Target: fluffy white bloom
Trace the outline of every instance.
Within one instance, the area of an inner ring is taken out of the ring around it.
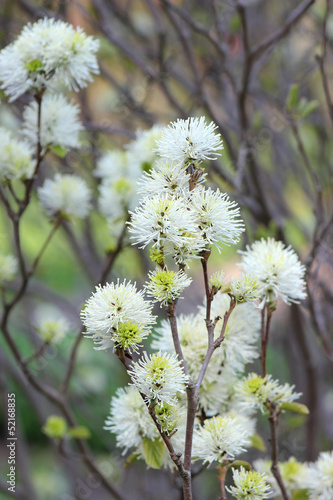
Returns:
[[[95,176],[99,178],[112,180],[116,177],[117,179],[121,171],[121,175],[128,172],[129,166],[128,156],[127,152],[120,150],[112,150],[107,152],[106,152],[101,156],[97,162],[97,166],[94,172]]]
[[[230,488],[225,488],[238,500],[265,500],[271,492],[270,486],[267,483],[267,479],[266,475],[255,471],[247,471],[242,467],[238,470],[233,468],[233,479],[235,486],[231,486]]]
[[[154,301],[161,302],[161,306],[178,298],[183,290],[191,284],[192,280],[182,271],[175,272],[167,270],[157,269],[153,272],[149,272],[150,281],[146,283],[147,295],[154,297]]]
[[[151,243],[158,247],[162,246],[166,240],[175,247],[181,247],[182,245],[191,246],[197,229],[194,214],[187,207],[186,203],[181,199],[172,198],[166,195],[162,195],[149,198],[145,198],[135,212],[131,212],[132,218],[129,224],[129,231],[133,234],[132,238],[137,244],[142,244],[142,248]]]
[[[60,146],[63,148],[74,148],[80,146],[79,133],[84,128],[79,118],[80,111],[78,106],[70,102],[61,94],[43,96],[41,107],[41,146],[45,149],[55,146]],[[29,142],[34,145],[37,145],[38,122],[38,103],[34,101],[24,109],[23,116],[24,120],[23,127],[23,133]]]
[[[181,162],[185,164],[192,162],[199,162],[205,159],[216,159],[217,152],[223,148],[220,134],[215,133],[217,126],[212,122],[207,125],[204,117],[196,118],[191,117],[185,120],[179,119],[163,129],[160,140],[156,141],[158,154],[167,159]]]
[[[318,460],[314,463],[309,465],[307,469],[307,473],[304,478],[304,486],[309,489],[309,496],[310,500],[331,500],[333,497],[333,451],[320,453]]]
[[[259,295],[258,291],[259,285],[257,279],[250,275],[244,275],[239,278],[234,279],[233,277],[230,281],[230,290],[232,295],[234,296],[235,300],[238,304],[243,302],[254,303],[259,299]]]
[[[269,238],[266,240],[262,239],[253,243],[251,247],[247,246],[245,251],[239,251],[242,255],[242,262],[238,265],[244,272],[249,273],[259,281],[259,292],[263,301],[272,301],[281,298],[285,303],[289,304],[292,302],[297,303],[306,297],[305,288],[306,284],[304,279],[305,271],[305,267],[300,262],[295,252],[290,246],[286,248],[282,242]]]
[[[249,444],[249,437],[246,431],[235,418],[229,416],[225,417],[217,416],[205,421],[204,426],[199,429],[194,431],[193,448],[193,458],[202,460],[205,462],[211,463],[215,461],[220,462],[224,460],[234,459],[236,455],[242,453]]]
[[[102,214],[112,223],[121,219],[127,219],[129,209],[133,210],[137,205],[138,199],[136,193],[136,182],[142,173],[140,166],[130,161],[128,153],[120,150],[114,150],[104,153],[98,161],[95,176],[102,178],[102,182],[99,188],[100,194],[98,202],[99,208]]]
[[[2,286],[6,283],[12,281],[15,277],[18,271],[18,263],[17,258],[11,255],[4,255],[0,254],[0,286]]]
[[[137,344],[147,337],[150,331],[150,326],[155,322],[155,318],[151,315],[152,304],[143,298],[143,291],[137,291],[136,285],[125,281],[121,284],[118,279],[117,284],[112,283],[96,287],[96,290],[88,300],[84,308],[81,312],[81,318],[87,330],[85,333],[88,338],[93,338],[95,343],[99,346],[97,349],[107,349],[115,344],[125,349],[136,350]]]
[[[178,392],[185,393],[185,385],[188,378],[184,373],[181,363],[176,354],[162,353],[160,352],[149,355],[144,351],[144,357],[132,365],[132,369],[129,373],[136,388],[146,396],[148,402],[158,402],[162,404],[166,403],[173,406],[177,402],[176,395]]]
[[[291,386],[287,383],[280,386],[277,380],[272,379],[271,375],[268,375],[264,378],[254,373],[250,373],[247,377],[237,383],[235,387],[235,392],[240,400],[240,406],[247,408],[257,408],[264,412],[266,408],[270,403],[275,403],[277,410],[285,403],[289,403],[294,401],[300,397],[302,393],[293,393],[294,386]]]
[[[115,434],[117,446],[124,449],[124,454],[130,448],[135,448],[139,447],[143,438],[153,439],[158,437],[158,431],[149,414],[146,406],[136,387],[130,386],[123,389],[118,389],[117,393],[111,400],[110,416],[106,419],[104,429],[109,430]]]
[[[36,330],[45,342],[60,343],[68,333],[70,329],[70,325],[66,319],[61,313],[60,311],[53,308],[48,307],[44,307],[38,309],[35,313],[35,317],[33,323]]]
[[[288,461],[284,462],[279,462],[279,468],[284,483],[287,489],[290,494],[298,490],[306,488],[307,477],[309,476],[308,465],[298,462],[294,457],[290,457]],[[271,471],[272,462],[270,460],[258,459],[253,464],[256,470],[262,473],[265,473],[267,477],[266,481],[271,487],[273,491],[273,496],[281,494],[280,488],[274,476]]]
[[[194,189],[191,193],[191,207],[196,217],[198,226],[202,234],[202,238],[209,245],[215,243],[217,247],[219,242],[226,244],[234,244],[238,242],[241,234],[244,230],[244,225],[242,221],[239,217],[239,208],[235,202],[231,202],[226,194],[222,194],[219,190],[215,191],[201,187]]]
[[[90,209],[91,192],[84,180],[74,175],[67,175],[56,174],[54,179],[47,179],[42,187],[38,189],[38,195],[42,206],[50,216],[60,214],[66,217],[70,217],[72,216],[82,218],[86,217]]]
[[[0,165],[0,179],[21,179],[23,180],[31,178],[33,174],[35,166],[32,159],[33,151],[30,145],[26,141],[18,140],[12,137],[11,133],[4,128],[0,128],[0,156],[1,160]]]
[[[118,180],[126,178],[129,181],[135,183],[142,174],[142,169],[137,163],[132,161],[127,151],[117,150],[113,150],[102,153],[104,154],[99,158],[95,172],[96,177],[102,178],[104,181],[108,181],[111,183],[117,182]]]
[[[11,100],[30,90],[35,92],[44,88],[56,85],[60,82],[64,82],[66,86],[76,91],[85,86],[93,79],[91,75],[99,72],[97,63],[96,54],[100,43],[83,32],[81,28],[76,29],[71,25],[59,20],[44,18],[33,24],[27,24],[15,42],[3,49],[0,53],[0,80],[7,95],[11,96]]]
[[[214,273],[213,274],[209,279],[209,284],[214,294],[226,285],[225,280],[225,273],[222,271],[218,271]]]
[[[129,156],[131,163],[138,165],[141,169],[148,170],[153,164],[156,158],[156,154],[154,150],[156,146],[156,142],[161,136],[162,131],[164,127],[156,123],[151,129],[147,130],[140,130],[140,129],[136,131],[136,139],[127,145]]]
[[[104,181],[99,187],[99,193],[98,204],[100,212],[108,219],[112,221],[122,218],[127,218],[129,209],[134,209],[137,204],[137,199],[135,185],[131,179],[126,177],[122,177],[112,183],[108,180]]]
[[[154,196],[163,193],[173,196],[179,196],[184,195],[184,192],[188,191],[189,181],[190,177],[189,175],[180,163],[174,163],[163,163],[158,165],[148,173],[144,172],[142,177],[138,184],[138,193],[148,197]]]
[[[253,362],[258,356],[258,342],[260,334],[260,316],[256,307],[250,303],[238,304],[231,314],[226,327],[224,339],[221,346],[221,358],[220,362],[225,368],[228,367],[238,376],[244,369],[244,365]],[[225,293],[218,292],[215,296],[212,305],[212,318],[221,318],[216,322],[215,334],[219,335],[222,327],[224,314],[229,309],[230,303],[230,297]],[[201,308],[200,313],[204,319],[205,308]]]

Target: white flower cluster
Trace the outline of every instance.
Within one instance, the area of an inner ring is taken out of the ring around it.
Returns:
[[[148,171],[154,163],[157,155],[152,151],[155,144],[156,139],[160,137],[162,126],[156,125],[149,130],[138,130],[136,134],[136,139],[129,143],[126,150],[115,149],[104,153],[99,160],[95,172],[95,176],[101,179],[101,183],[99,187],[99,198],[98,203],[99,209],[103,216],[107,218],[112,236],[117,236],[122,229],[125,221],[128,219],[128,210],[134,210],[138,203],[137,188],[137,183],[143,172]]]
[[[193,449],[193,458],[202,460],[205,462],[211,463],[215,461],[220,462],[224,460],[231,460],[244,451],[245,447],[249,445],[249,437],[244,427],[240,425],[239,421],[235,418],[228,416],[224,417],[218,416],[207,420],[202,427],[194,432]]]
[[[62,314],[59,310],[46,306],[37,309],[34,314],[33,326],[38,333],[45,342],[56,344],[63,340],[70,330],[70,325],[67,320]]]
[[[297,461],[294,457],[290,457],[288,461],[284,462],[279,462],[279,467],[282,478],[286,488],[290,495],[297,492],[299,490],[303,490],[307,487],[306,485],[308,474],[308,465]],[[266,481],[272,488],[274,497],[280,495],[280,488],[271,470],[272,462],[269,460],[259,459],[254,462],[254,466],[256,470],[266,475]]]
[[[204,117],[196,118],[191,117],[186,120],[179,119],[171,124],[162,131],[161,138],[156,142],[157,146],[156,152],[162,157],[179,162],[185,165],[192,162],[196,163],[206,159],[216,159],[217,152],[223,148],[220,134],[215,133],[217,126],[212,122],[207,125]]]
[[[59,20],[44,18],[34,23],[26,25],[19,36],[15,41],[0,52],[0,81],[6,94],[10,96],[12,101],[27,91],[37,92],[46,88],[54,89],[57,84],[64,82],[67,87],[76,91],[85,86],[93,79],[91,75],[99,73],[96,55],[99,46],[99,42],[91,37],[86,35],[81,28],[74,29],[72,25]]]
[[[35,166],[32,159],[33,151],[32,147],[28,142],[16,139],[12,137],[11,133],[3,128],[0,128],[0,155],[1,159],[0,166],[0,181],[11,180],[21,180],[30,179],[33,175]]]
[[[84,180],[77,176],[66,174],[67,175],[56,174],[54,179],[47,179],[42,187],[38,189],[38,194],[41,205],[50,216],[61,216],[66,218],[75,217],[83,218],[86,217],[91,207],[91,192]]]
[[[290,246],[286,248],[282,242],[276,241],[272,238],[268,238],[267,240],[263,239],[254,243],[251,247],[247,246],[245,251],[239,251],[242,255],[242,262],[238,265],[243,271],[250,274],[259,281],[259,293],[263,303],[275,301],[280,298],[289,305],[292,302],[297,303],[306,297],[305,288],[306,286],[304,278],[305,274],[305,267],[300,262],[295,252]]]
[[[137,205],[136,186],[136,182],[142,173],[142,171],[137,163],[131,161],[128,152],[119,150],[113,150],[103,154],[99,160],[95,172],[96,177],[101,178],[101,183],[99,187],[99,196],[98,203],[99,209],[103,216],[107,218],[110,228],[112,234],[116,235],[118,228],[118,222],[121,228],[128,217],[128,210],[133,208]]]
[[[177,404],[177,393],[181,393],[185,392],[185,386],[188,379],[176,354],[162,353],[160,352],[148,355],[145,351],[143,357],[133,364],[132,368],[129,373],[136,388],[146,396],[146,400],[150,403],[159,403],[162,405],[165,403],[173,406]]]
[[[132,235],[132,239],[143,248],[149,244],[153,245],[153,251],[160,255],[162,261],[165,255],[172,255],[177,263],[183,266],[193,257],[197,257],[205,249],[209,249],[214,245],[237,243],[245,227],[239,217],[239,209],[235,203],[230,201],[227,195],[202,186],[205,174],[197,167],[202,159],[211,158],[211,154],[221,148],[220,136],[214,133],[216,127],[213,123],[207,124],[202,117],[176,121],[161,131],[161,139],[156,141],[158,154],[164,158],[163,162],[159,163],[148,173],[144,173],[138,191],[143,197],[135,211],[131,211],[131,221],[128,228]]]
[[[156,269],[155,271],[149,274],[150,281],[146,283],[146,287],[147,294],[153,297],[155,302],[160,302],[161,306],[165,305],[180,297],[181,292],[187,287],[189,286],[192,281],[183,271],[176,272],[165,269]]]
[[[333,451],[328,452],[321,452],[316,462],[308,465],[303,485],[308,489],[310,500],[329,500],[333,498]]]
[[[64,96],[60,94],[48,94],[43,97],[41,108],[41,119],[40,142],[44,150],[55,146],[59,146],[63,148],[72,148],[79,147],[80,144],[78,134],[84,128],[79,119],[79,107],[72,103],[68,102]],[[23,116],[24,120],[23,127],[23,133],[31,145],[36,146],[38,139],[38,103],[34,101],[24,109]]]
[[[142,340],[149,334],[151,325],[155,322],[155,318],[151,315],[152,304],[144,300],[142,291],[137,291],[136,285],[125,281],[121,284],[118,279],[117,284],[112,283],[107,284],[103,287],[99,286],[86,303],[81,313],[81,318],[86,328],[85,334],[88,338],[92,338],[97,346],[96,349],[106,349],[113,346],[135,351]]]
[[[290,403],[299,398],[303,394],[294,392],[294,386],[290,386],[288,383],[281,385],[269,375],[264,378],[254,373],[250,373],[247,377],[237,383],[235,387],[235,392],[239,399],[239,405],[244,408],[251,409],[259,409],[263,412],[265,412],[268,405],[272,403],[276,406],[278,411],[284,403]]]
[[[6,255],[0,254],[0,286],[2,287],[7,283],[11,281],[15,278],[18,271],[18,263],[17,258],[11,255]]]
[[[265,500],[272,492],[270,487],[267,483],[267,476],[258,472],[254,471],[247,471],[242,467],[238,470],[233,468],[233,479],[235,486],[231,486],[230,488],[225,488],[238,500]]]
[[[116,442],[118,447],[122,448],[124,454],[130,449],[134,449],[134,452],[143,455],[142,442],[145,439],[154,440],[159,437],[159,433],[150,416],[145,403],[138,391],[134,386],[129,386],[124,389],[119,389],[111,401],[110,414],[106,420],[104,429],[108,430],[116,435]],[[179,406],[169,405],[164,402],[163,405],[157,403],[154,409],[157,419],[162,429],[166,434],[170,434],[178,429],[181,420],[184,416],[184,412]]]

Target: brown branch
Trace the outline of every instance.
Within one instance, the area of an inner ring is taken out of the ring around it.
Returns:
[[[262,369],[262,376],[266,378],[267,372],[266,363],[266,359],[268,343],[269,339],[270,325],[273,311],[269,303],[266,303],[264,309],[262,310],[261,337],[261,346],[260,357]]]
[[[333,126],[333,101],[332,96],[330,90],[329,83],[327,75],[327,31],[327,25],[329,14],[329,8],[330,0],[326,0],[326,6],[323,25],[322,36],[322,54],[315,57],[319,65],[325,96],[329,115],[331,120]]]
[[[182,364],[185,374],[189,377],[189,371],[182,350],[179,338],[178,330],[177,321],[175,313],[176,307],[176,301],[172,301],[174,302],[170,303],[167,309],[167,313],[171,329],[172,336],[175,350],[179,360]]]
[[[270,413],[269,420],[271,432],[272,459],[272,463],[271,470],[280,488],[282,496],[283,496],[284,500],[291,500],[287,490],[282,478],[278,463],[279,457],[278,438],[277,434],[278,424],[278,415],[274,403],[270,403],[269,409]]]
[[[279,29],[271,35],[269,35],[266,39],[262,41],[257,44],[252,51],[252,55],[253,59],[257,59],[263,55],[268,49],[275,45],[286,36],[288,35],[290,31],[293,27],[302,17],[307,11],[315,2],[317,0],[305,0],[296,7],[289,15],[284,23],[282,28]]]

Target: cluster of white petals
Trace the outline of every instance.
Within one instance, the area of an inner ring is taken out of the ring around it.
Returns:
[[[233,469],[233,479],[235,486],[231,486],[230,488],[225,488],[238,500],[265,500],[272,492],[270,487],[267,483],[267,476],[256,471],[249,471],[240,466],[240,469]]]
[[[301,264],[297,255],[291,246],[287,247],[281,241],[277,241],[272,238],[262,239],[246,247],[246,251],[239,251],[242,255],[242,260],[239,266],[243,271],[250,274],[259,281],[259,293],[263,303],[266,301],[270,302],[281,298],[285,303],[289,304],[292,302],[297,303],[306,297],[305,289],[306,285],[304,277],[305,275],[305,267]]]
[[[288,461],[278,463],[281,475],[285,486],[290,495],[306,488],[307,477],[309,476],[308,465],[297,461],[294,457],[290,457]],[[271,470],[272,463],[270,460],[260,459],[256,459],[253,464],[256,470],[262,473],[266,474],[266,480],[273,490],[273,496],[278,496],[281,492],[280,488]]]
[[[144,299],[144,295],[143,291],[137,291],[136,285],[125,281],[121,284],[118,279],[117,284],[109,283],[104,286],[98,286],[86,303],[81,313],[81,318],[86,328],[85,334],[88,338],[92,338],[98,349],[106,349],[115,345],[128,349],[136,350],[136,345],[149,335],[151,325],[155,322],[155,318],[151,315],[152,304]]]
[[[91,206],[91,192],[83,179],[75,175],[63,174],[65,175],[56,174],[54,179],[47,179],[42,187],[38,189],[38,194],[41,205],[50,216],[76,217],[83,218],[87,216]]]
[[[6,255],[0,254],[0,286],[5,286],[3,285],[11,281],[15,278],[18,271],[18,263],[17,258],[11,255]]]
[[[179,298],[182,291],[191,284],[192,280],[182,271],[174,272],[176,271],[170,271],[166,269],[157,269],[153,272],[149,272],[150,281],[146,283],[145,287],[148,295],[153,297],[154,301],[161,303],[161,306],[166,305],[176,299]]]
[[[49,307],[40,307],[35,311],[33,324],[35,329],[39,334],[44,341],[50,343],[55,344],[61,342],[69,332],[71,327],[67,320],[59,310]]]
[[[132,238],[143,248],[152,242],[154,246],[163,247],[167,244],[177,247],[192,245],[194,239],[192,235],[196,233],[197,228],[194,213],[187,209],[187,205],[184,199],[171,197],[165,194],[157,195],[151,198],[144,198],[140,205],[132,214],[131,222],[129,224],[129,231],[133,234]]]
[[[80,111],[78,106],[70,102],[61,94],[48,94],[43,97],[41,105],[41,116],[40,143],[44,150],[56,146],[60,146],[63,148],[75,148],[80,146],[79,133],[84,128],[79,118]],[[29,142],[35,146],[38,141],[38,103],[34,101],[26,107],[23,113],[24,122],[23,123],[23,133]]]
[[[143,357],[133,364],[129,373],[136,388],[146,396],[146,400],[150,403],[157,403],[173,405],[177,404],[177,393],[184,393],[186,384],[188,378],[185,374],[181,363],[176,354],[162,353],[160,352],[149,355],[145,351]]]
[[[0,52],[0,81],[5,92],[13,100],[28,91],[37,92],[45,88],[53,88],[62,81],[67,87],[76,91],[85,86],[92,80],[92,74],[99,73],[96,54],[100,43],[92,37],[85,34],[81,28],[75,28],[71,25],[60,20],[45,18],[31,24],[27,24],[15,41]]]
[[[168,195],[177,197],[182,196],[188,191],[190,177],[185,168],[179,163],[166,162],[164,163],[158,163],[155,168],[148,172],[144,172],[142,177],[138,183],[138,193],[143,195],[146,197],[150,197],[160,193],[164,193]]]
[[[193,162],[197,163],[205,159],[216,159],[217,152],[223,148],[220,134],[216,133],[217,126],[212,121],[207,125],[204,117],[196,118],[191,117],[185,120],[179,119],[163,129],[160,139],[156,141],[157,146],[156,150],[160,156],[172,160],[186,164]]]
[[[33,175],[35,167],[32,157],[33,155],[33,150],[31,146],[28,142],[14,138],[11,133],[0,126],[0,180],[21,180],[30,179]]]
[[[219,248],[218,243],[223,243],[227,245],[232,244],[236,244],[239,240],[241,234],[244,230],[244,225],[242,221],[239,217],[239,213],[240,209],[236,203],[230,201],[227,195],[222,193],[218,190],[214,191],[210,188],[206,189],[202,187],[198,187],[192,191],[190,200],[192,209],[196,217],[198,228],[201,234],[202,239],[205,241],[207,246],[214,244]]]
[[[156,160],[156,153],[154,150],[156,146],[156,141],[161,138],[162,131],[165,128],[161,125],[157,124],[147,130],[142,130],[140,129],[136,131],[136,138],[128,144],[127,148],[129,157],[132,164],[136,165],[142,170],[149,170],[154,164]]]
[[[136,182],[142,173],[140,166],[136,163],[131,162],[128,153],[120,150],[112,150],[104,153],[98,161],[95,175],[102,179],[99,189],[99,196],[98,203],[99,209],[103,216],[107,218],[110,225],[110,229],[114,228],[115,223],[121,223],[121,228],[128,217],[128,210],[136,208],[138,199],[136,193]]]
[[[298,399],[303,394],[294,392],[294,386],[290,386],[288,383],[281,385],[269,375],[264,378],[254,373],[250,373],[247,377],[237,383],[235,387],[235,392],[239,398],[239,403],[240,407],[251,409],[259,409],[264,412],[269,404],[273,403],[279,410],[284,403],[290,403]]]
[[[194,431],[193,449],[192,454],[193,458],[203,460],[204,463],[220,462],[223,460],[231,460],[244,451],[249,444],[249,436],[247,432],[237,419],[229,416],[224,417],[218,416],[205,421],[204,426]]]
[[[328,452],[321,452],[316,462],[309,464],[306,471],[303,484],[309,491],[309,496],[310,500],[331,500],[333,497],[333,451]]]
[[[257,279],[250,275],[244,275],[239,278],[231,278],[230,283],[230,291],[234,298],[237,303],[249,302],[256,303],[259,298],[259,294],[258,290],[259,286]]]

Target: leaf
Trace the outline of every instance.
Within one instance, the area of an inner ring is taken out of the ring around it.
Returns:
[[[87,427],[83,426],[76,426],[78,427],[73,427],[69,429],[68,434],[71,437],[75,439],[89,439],[91,436],[90,430]]]
[[[299,94],[299,85],[297,84],[293,84],[290,88],[287,96],[286,105],[287,111],[290,112],[297,106]]]
[[[126,468],[128,467],[137,460],[140,456],[140,454],[138,453],[132,453],[126,460],[124,466]]]
[[[142,441],[144,457],[147,465],[148,465],[154,469],[160,469],[162,465],[163,459],[165,452],[165,446],[163,442],[160,438],[153,440],[147,438],[143,438]]]
[[[286,402],[281,405],[280,404],[280,409],[283,410],[287,410],[304,415],[308,415],[309,414],[309,410],[306,405],[300,403],[290,402]]]
[[[262,438],[259,434],[255,434],[250,437],[251,446],[256,449],[260,451],[266,451],[266,447],[265,443]]]
[[[42,428],[42,432],[48,436],[48,437],[55,438],[62,438],[67,432],[67,425],[65,419],[62,417],[54,415],[51,415],[47,420],[45,424]]]
[[[318,101],[314,100],[307,103],[302,113],[302,118],[305,118],[311,114],[317,109],[319,105]]]
[[[61,158],[64,158],[66,156],[67,150],[59,145],[57,145],[52,147],[51,146],[50,150],[52,153]]]
[[[241,460],[237,460],[233,462],[228,466],[228,470],[230,468],[238,468],[243,467],[245,470],[250,471],[252,470],[252,467],[250,463],[246,461]]]
[[[297,489],[299,490],[295,490],[292,494],[292,500],[305,500],[309,498],[308,491],[309,490],[303,489]]]
[[[37,59],[35,59],[25,64],[25,66],[29,71],[30,72],[34,72],[41,68],[43,65],[41,61]]]

